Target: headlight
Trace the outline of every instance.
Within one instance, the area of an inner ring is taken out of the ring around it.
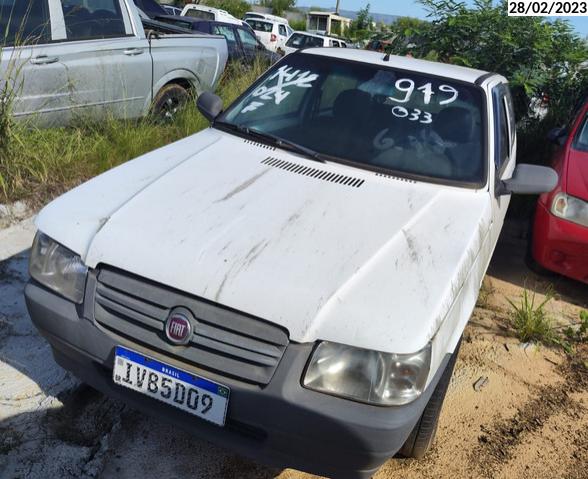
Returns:
[[[84,294],[87,272],[87,268],[83,263],[79,255],[72,252],[54,241],[43,233],[38,232],[34,240],[31,252],[29,267],[29,271],[32,278],[68,299],[76,303],[82,303]]]
[[[588,227],[588,202],[582,200],[568,195],[564,193],[559,193],[554,197],[551,209],[552,214],[556,216],[581,225]]]
[[[418,353],[406,355],[385,353],[322,341],[315,350],[312,356],[303,380],[304,387],[317,391],[358,401],[383,406],[401,405],[409,403],[418,398],[424,389],[430,368],[431,350],[430,344]]]

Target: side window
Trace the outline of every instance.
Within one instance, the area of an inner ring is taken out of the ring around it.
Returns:
[[[286,27],[283,25],[281,24],[277,27],[279,27],[279,34],[282,36],[287,36],[287,34]]]
[[[259,44],[258,43],[257,39],[249,32],[243,29],[239,28],[238,31],[239,36],[245,48],[253,49],[257,48]]]
[[[506,106],[507,115],[509,120],[510,138],[510,145],[511,150],[515,142],[516,136],[516,119],[514,109],[514,104],[512,98],[511,93],[509,89],[505,87],[504,92],[505,94],[504,99]]]
[[[286,28],[287,32],[287,35],[290,36],[292,35],[294,31],[293,31],[291,27],[287,26]]]
[[[504,99],[505,97],[503,85],[500,85],[495,88],[493,93],[495,136],[495,165],[497,170],[501,170],[502,166],[507,162],[509,158],[510,146],[509,127],[507,109]]]
[[[50,19],[47,0],[0,0],[0,37],[0,48],[4,46],[25,45],[44,43],[50,40],[51,31],[50,24]]]
[[[220,35],[224,36],[227,42],[228,47],[230,51],[234,51],[237,46],[237,42],[234,31],[231,27],[218,25],[214,27],[214,33]]]
[[[64,16],[67,35],[68,40],[78,40],[104,38],[119,37],[126,36],[125,27],[120,5],[119,0],[61,0]]]

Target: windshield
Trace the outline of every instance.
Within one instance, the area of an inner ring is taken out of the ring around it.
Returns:
[[[248,23],[253,29],[254,30],[260,32],[267,32],[271,33],[273,29],[273,24],[263,21],[256,20],[252,19],[250,19],[246,20],[247,25]]]
[[[303,34],[299,33],[295,33],[287,40],[286,46],[299,49],[313,47],[323,47],[323,39],[321,38]]]
[[[189,9],[188,11],[187,9],[185,16],[207,20],[215,20],[215,16],[214,13],[206,11],[195,9]]]
[[[159,15],[165,15],[168,13],[154,0],[135,0],[135,4],[140,8],[148,15],[152,17]]]
[[[412,177],[421,177],[480,185],[484,179],[482,111],[482,93],[474,86],[423,74],[309,54],[293,54],[288,56],[255,84],[219,118],[220,128],[223,122],[277,137],[338,160],[373,169],[382,169]]]

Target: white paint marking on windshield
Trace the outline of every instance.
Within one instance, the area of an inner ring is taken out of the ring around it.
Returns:
[[[302,72],[298,69],[293,71],[293,67],[283,66],[267,79],[266,83],[271,81],[277,78],[277,84],[271,88],[263,85],[253,92],[252,96],[260,100],[269,101],[273,100],[277,106],[290,95],[291,91],[286,90],[290,87],[307,88],[311,88],[313,82],[320,76],[309,71]],[[254,111],[267,103],[260,101],[254,101],[242,110],[243,114],[250,111]]]
[[[388,97],[388,100],[400,103],[407,103],[412,99],[415,89],[415,83],[413,80],[406,78],[401,78],[396,81],[394,86],[397,91],[404,93],[404,98],[400,98]],[[439,101],[439,105],[446,105],[452,103],[457,100],[459,92],[455,88],[449,85],[443,84],[438,87],[440,92],[451,94],[451,97],[441,101]],[[416,89],[423,93],[423,101],[425,105],[429,105],[433,97],[436,93],[433,90],[431,83],[426,83]]]

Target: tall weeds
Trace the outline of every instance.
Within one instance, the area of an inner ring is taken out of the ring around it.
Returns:
[[[0,122],[4,121],[6,126],[0,126],[0,134],[3,138],[0,148],[0,203],[24,199],[38,205],[79,183],[128,160],[204,129],[208,124],[193,103],[185,108],[172,123],[162,124],[149,117],[133,121],[116,120],[111,118],[100,122],[80,121],[75,125],[61,128],[39,129],[30,124],[12,123],[9,107]],[[265,69],[266,65],[258,63],[251,68],[235,65],[228,65],[219,86],[218,93],[227,105],[245,90]]]

